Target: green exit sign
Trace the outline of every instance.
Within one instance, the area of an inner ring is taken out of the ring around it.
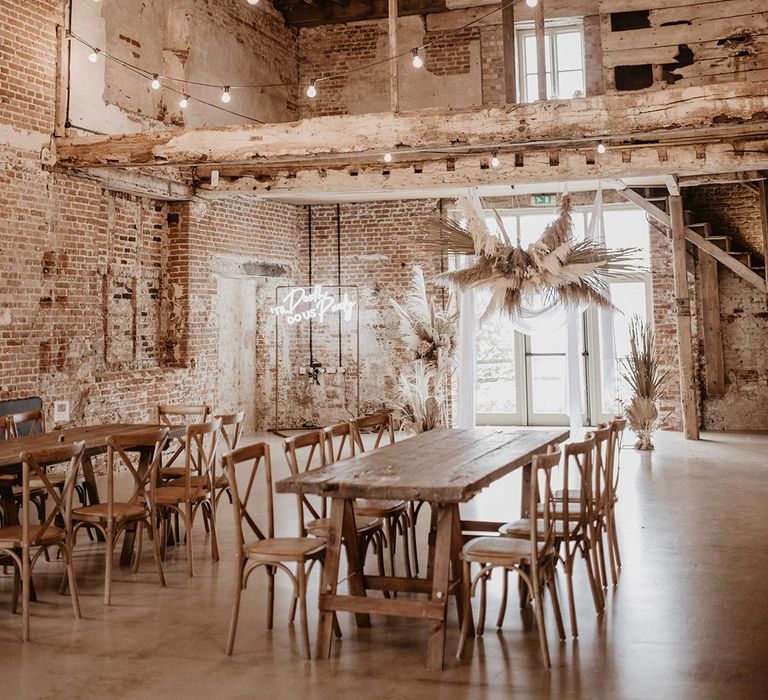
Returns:
[[[531,205],[542,206],[554,205],[556,202],[556,196],[551,194],[545,195],[533,195],[531,198]]]

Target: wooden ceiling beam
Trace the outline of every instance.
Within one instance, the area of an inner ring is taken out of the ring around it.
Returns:
[[[323,1],[308,3],[301,0],[275,0],[274,5],[284,16],[288,24],[301,27],[308,27],[326,24],[335,24],[366,20],[386,19],[388,15],[388,0],[349,0],[345,2],[327,2]],[[414,15],[423,15],[448,11],[445,0],[399,0],[398,11],[399,16]]]
[[[734,139],[764,134],[768,128],[768,82],[747,81],[631,94],[614,94],[568,100],[543,101],[497,108],[479,108],[456,111],[432,109],[399,113],[316,117],[295,122],[153,132],[108,136],[55,138],[55,154],[59,165],[72,168],[188,165],[263,164],[332,157],[351,160],[362,155],[375,158],[388,151],[407,154],[424,151],[459,151],[543,146],[564,147],[570,144],[655,142],[673,143],[682,139],[703,140],[715,133]]]
[[[711,175],[768,169],[768,137],[759,140],[741,142],[736,150],[731,143],[715,142],[704,145],[684,145],[657,147],[630,147],[610,149],[604,154],[581,150],[533,151],[521,155],[499,153],[499,168],[489,167],[487,156],[464,156],[449,160],[430,160],[415,166],[398,163],[367,165],[334,169],[285,170],[234,178],[221,177],[216,189],[204,181],[196,188],[196,196],[216,198],[241,197],[290,200],[335,197],[341,202],[370,198],[374,195],[382,199],[417,198],[455,195],[469,187],[494,188],[495,196],[514,193],[514,187],[519,185],[640,178],[654,179],[663,185],[671,172],[681,177]]]

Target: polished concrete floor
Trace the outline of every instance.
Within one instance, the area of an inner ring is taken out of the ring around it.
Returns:
[[[426,626],[418,621],[374,617],[372,629],[357,630],[351,618],[342,617],[343,640],[334,644],[331,661],[303,661],[296,629],[286,623],[290,591],[284,576],[278,587],[275,630],[265,630],[265,580],[255,573],[244,596],[234,656],[224,654],[232,590],[232,530],[229,509],[220,514],[222,561],[211,563],[202,526],[195,528],[195,578],[187,579],[183,551],[170,551],[166,565],[167,589],[157,586],[151,555],[146,551],[139,574],[117,570],[111,608],[102,604],[103,547],[80,538],[76,556],[83,620],[74,620],[68,598],[57,596],[61,562],[41,563],[36,576],[41,601],[33,605],[32,642],[21,643],[21,618],[8,613],[12,577],[0,575],[0,698],[327,698],[544,698],[768,698],[768,435],[706,434],[697,444],[668,433],[659,436],[654,454],[622,451],[620,531],[624,567],[617,587],[609,592],[605,614],[595,616],[582,566],[576,575],[580,639],[558,642],[550,609],[548,623],[553,669],[547,673],[541,666],[535,625],[529,615],[511,607],[502,630],[493,625],[499,597],[498,581],[490,588],[489,625],[483,638],[468,646],[467,657],[459,663],[454,656],[459,632],[452,604],[446,669],[441,673],[425,670]],[[517,515],[520,476],[512,475],[479,496],[463,513],[496,519]],[[293,535],[295,500],[290,496],[277,497],[279,530]],[[274,456],[276,479],[288,473],[277,443]],[[317,573],[312,574],[312,596],[317,594]],[[309,621],[313,635],[317,616],[312,610]]]

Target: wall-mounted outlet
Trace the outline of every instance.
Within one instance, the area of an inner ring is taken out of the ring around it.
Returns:
[[[346,368],[342,366],[336,367],[336,373],[342,374],[346,373]]]
[[[54,423],[66,423],[70,421],[70,403],[66,400],[54,400],[53,417]]]
[[[300,375],[305,375],[307,372],[306,367],[300,367],[299,370],[298,369]]]

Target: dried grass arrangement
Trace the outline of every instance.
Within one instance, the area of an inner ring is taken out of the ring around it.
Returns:
[[[450,377],[453,371],[456,347],[457,315],[438,308],[434,301],[428,298],[423,270],[417,265],[414,269],[409,289],[401,305],[392,298],[390,303],[400,318],[404,342],[411,355],[412,363],[402,368],[398,383],[398,396],[396,410],[406,430],[423,432],[448,423],[448,389]]]
[[[622,378],[630,385],[632,397],[625,410],[630,427],[638,437],[635,448],[639,450],[653,450],[652,435],[658,429],[660,422],[657,404],[671,373],[661,368],[655,349],[655,335],[651,323],[634,316],[630,324],[630,355],[622,361]]]
[[[557,218],[548,225],[539,239],[525,249],[514,243],[506,230],[501,215],[493,210],[502,237],[490,233],[485,221],[467,199],[459,199],[457,205],[463,217],[464,225],[441,219],[433,219],[426,225],[431,244],[446,252],[476,256],[475,262],[466,268],[447,272],[436,277],[435,281],[453,289],[464,290],[487,286],[493,291],[483,318],[499,309],[514,318],[535,298],[545,306],[557,304],[573,307],[594,303],[603,307],[612,307],[606,281],[612,277],[630,275],[641,271],[634,263],[636,248],[610,249],[594,239],[576,240],[573,236],[571,196],[565,195],[561,198]]]

